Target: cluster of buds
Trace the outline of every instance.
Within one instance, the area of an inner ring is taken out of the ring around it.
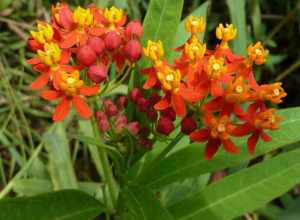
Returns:
[[[205,159],[211,159],[222,145],[228,153],[238,153],[239,149],[230,138],[249,135],[247,144],[249,153],[253,154],[257,143],[260,137],[263,141],[270,141],[271,137],[264,131],[277,129],[282,117],[275,115],[276,110],[267,108],[266,103],[279,104],[286,95],[280,82],[269,84],[259,85],[255,79],[252,66],[264,64],[269,53],[260,42],[252,44],[247,48],[248,57],[235,55],[231,50],[228,43],[235,38],[238,30],[231,24],[220,24],[216,30],[216,36],[221,42],[212,49],[207,49],[205,44],[198,37],[198,33],[205,31],[205,20],[201,17],[191,16],[186,19],[185,27],[190,36],[185,44],[175,49],[182,54],[176,59],[173,64],[169,64],[164,57],[164,49],[161,41],[149,41],[144,51],[144,55],[152,61],[152,66],[143,70],[142,74],[148,76],[143,89],[160,89],[164,95],[156,103],[153,108],[159,111],[172,109],[176,116],[182,117],[182,132],[189,134],[191,141],[206,142],[205,153]],[[249,106],[246,111],[243,106]]]
[[[140,59],[142,52],[142,47],[140,43],[140,39],[143,34],[143,29],[139,21],[134,21],[127,22],[127,16],[122,10],[115,7],[107,8],[100,8],[93,5],[86,8],[78,7],[72,11],[66,3],[60,3],[52,7],[52,12],[51,23],[42,22],[38,22],[36,31],[31,31],[31,36],[28,41],[28,48],[36,54],[36,56],[28,60],[28,64],[32,65],[34,70],[40,73],[39,77],[31,84],[31,88],[35,90],[43,89],[40,96],[47,100],[61,99],[53,115],[53,121],[59,121],[64,119],[73,105],[81,117],[88,118],[92,115],[92,111],[86,103],[86,96],[92,96],[98,94],[100,84],[107,79],[107,72],[111,64],[115,62],[118,72],[122,72],[126,66],[131,66]]]
[[[102,108],[96,112],[96,118],[98,126],[100,130],[104,135],[106,134],[110,136],[109,140],[117,139],[118,140],[122,139],[125,134],[126,136],[126,130],[130,134],[137,140],[137,144],[146,149],[149,149],[152,145],[151,141],[148,137],[150,133],[148,129],[141,127],[140,121],[129,121],[126,115],[126,107],[128,103],[128,100],[126,96],[120,96],[114,101],[111,99],[106,99],[103,101]]]

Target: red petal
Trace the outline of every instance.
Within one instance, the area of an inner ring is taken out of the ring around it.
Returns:
[[[55,99],[59,97],[61,94],[60,92],[53,90],[44,90],[43,92],[42,90],[41,96],[43,99],[48,100],[50,101]]]
[[[183,117],[186,115],[186,105],[184,99],[180,96],[176,94],[173,94],[171,97],[171,104],[176,114],[177,115]]]
[[[218,111],[223,107],[224,103],[224,99],[222,97],[218,97],[213,99],[212,100],[203,106],[202,108],[204,111],[208,111],[213,112]]]
[[[224,92],[224,90],[223,90],[221,81],[217,80],[215,80],[211,82],[211,92],[214,97],[222,96]]]
[[[207,141],[210,135],[210,133],[208,129],[201,129],[199,130],[193,131],[189,136],[192,141],[201,142]]]
[[[259,131],[258,133],[257,131],[253,133],[248,139],[247,143],[248,147],[248,151],[250,154],[254,154],[255,150],[255,147],[258,141],[259,135]]]
[[[263,131],[260,132],[260,137],[266,142],[268,142],[272,140],[272,137],[267,134]]]
[[[87,96],[92,96],[97,94],[99,90],[100,86],[98,85],[90,87],[84,87],[80,88],[80,94]]]
[[[106,30],[105,28],[97,27],[93,27],[95,28],[90,28],[89,31],[90,34],[94,36],[103,36],[101,35],[105,34]]]
[[[252,126],[250,124],[246,123],[244,124],[239,126],[232,130],[232,135],[239,137],[244,136],[250,133],[252,129]]]
[[[239,148],[237,148],[235,144],[229,139],[228,140],[224,140],[222,141],[225,151],[230,152],[228,153],[236,154],[240,152]]]
[[[187,87],[183,85],[181,85],[179,93],[186,101],[191,102],[196,102],[200,101],[206,94],[206,91],[200,88],[198,89],[192,89]]]
[[[66,117],[70,110],[71,104],[70,100],[69,100],[65,97],[63,97],[59,104],[57,106],[53,115],[52,119],[57,122],[57,121],[61,121],[62,120]]]
[[[79,96],[74,96],[72,102],[73,100],[73,103],[77,112],[81,117],[86,119],[91,117],[93,113],[92,112],[92,111],[88,105],[87,104],[85,100]]]
[[[72,47],[73,46],[77,43],[78,38],[76,33],[72,32],[73,33],[68,34],[64,39],[62,43],[60,43],[60,45],[63,49],[67,49]]]
[[[218,150],[221,143],[220,140],[216,139],[210,139],[206,145],[205,150],[205,154],[204,159],[207,160],[213,159],[212,158]]]
[[[63,50],[61,54],[61,59],[60,64],[68,64],[71,56],[71,51],[69,50]]]
[[[45,86],[48,82],[50,77],[50,74],[48,73],[42,73],[42,75],[41,73],[39,77],[38,75],[38,78],[34,81],[32,83],[30,87],[32,88],[30,89],[36,90],[40,89]]]
[[[154,105],[154,108],[157,110],[163,110],[169,107],[170,105],[169,101],[165,98],[162,99]]]
[[[27,63],[31,65],[35,65],[41,63],[41,60],[39,58],[35,57],[36,58],[33,58],[26,60]]]
[[[153,87],[157,82],[156,72],[155,74],[155,72],[151,72],[148,74],[148,78],[147,80],[144,84],[143,88],[145,89],[149,89]]]

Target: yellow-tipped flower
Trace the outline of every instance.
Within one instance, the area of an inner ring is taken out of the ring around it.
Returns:
[[[73,96],[77,94],[79,88],[81,88],[84,84],[84,82],[80,79],[80,75],[78,70],[77,70],[70,73],[64,72],[61,73],[61,80],[59,86],[62,91],[68,96]]]
[[[192,37],[191,41],[185,43],[185,47],[184,49],[185,53],[191,61],[196,61],[194,60],[199,59],[203,57],[205,53],[206,49],[206,45],[199,42],[199,41],[196,37]]]
[[[237,29],[232,25],[234,24],[226,24],[225,27],[222,23],[217,27],[216,32],[216,37],[220,40],[222,40],[221,45],[222,48],[228,48],[228,41],[229,41],[233,40],[236,36],[237,34]]]
[[[164,55],[164,51],[162,43],[160,40],[156,42],[154,42],[150,40],[148,40],[146,49],[145,47],[144,49],[143,47],[144,55],[150,59],[155,62],[158,62]]]
[[[54,43],[46,43],[44,46],[44,50],[38,50],[37,53],[38,56],[41,61],[48,66],[52,66],[58,64],[61,58],[61,51],[58,44]]]
[[[192,15],[188,17],[185,23],[185,25],[186,31],[190,32],[192,34],[196,34],[202,32],[204,32],[206,25],[206,24],[203,17],[192,16]]]
[[[179,91],[179,89],[181,78],[181,74],[179,70],[177,69],[175,70],[169,67],[170,66],[165,66],[163,71],[157,72],[157,76],[162,85],[162,87],[166,90],[173,91],[171,92],[175,93]]]
[[[209,78],[212,79],[218,79],[224,74],[227,72],[227,68],[224,62],[224,58],[216,58],[213,56],[212,55],[209,59],[207,67],[207,73]]]
[[[255,45],[251,44],[247,49],[248,55],[248,60],[249,58],[250,62],[254,62],[255,64],[260,65],[264,63],[265,63],[267,57],[269,53],[269,51],[264,48],[261,42],[257,42]]]
[[[73,15],[74,22],[78,24],[80,27],[87,26],[91,26],[93,23],[93,16],[90,10],[91,9],[85,9],[79,6],[79,7],[76,8]]]
[[[53,37],[54,33],[53,29],[52,29],[51,25],[48,24],[43,22],[39,22],[37,26],[38,31],[32,31],[30,32],[32,37],[39,43],[41,44],[45,44],[47,42],[51,41]]]
[[[108,9],[109,8],[105,8],[104,12],[104,16],[107,20],[108,22],[112,24],[116,24],[120,22],[123,18],[124,14],[122,9],[117,8],[113,6],[112,7]]]

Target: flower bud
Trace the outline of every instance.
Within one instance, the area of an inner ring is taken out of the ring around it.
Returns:
[[[150,104],[150,106],[154,106],[159,100],[160,102],[161,97],[155,92],[151,93],[151,94],[148,99]]]
[[[147,115],[150,120],[152,121],[156,121],[157,119],[158,114],[157,111],[152,108],[151,109],[147,111]]]
[[[145,97],[141,97],[137,100],[138,110],[141,112],[146,112],[148,110],[149,106],[149,101],[144,98]]]
[[[166,117],[162,116],[158,121],[156,128],[157,132],[161,133],[165,135],[169,135],[174,129],[174,126],[172,120],[168,117]]]
[[[140,38],[142,37],[143,33],[143,28],[140,22],[138,21],[132,21],[128,23],[125,30],[125,36],[130,39],[131,38],[135,37]]]
[[[113,102],[111,99],[108,99],[104,100],[103,104],[104,110],[107,116],[110,117],[116,115],[117,115],[118,111],[117,107]]]
[[[113,31],[114,32],[109,32],[105,37],[104,42],[105,40],[105,45],[106,49],[111,50],[117,49],[121,44],[122,42],[120,35]]]
[[[142,93],[140,89],[139,88],[135,88],[131,91],[130,92],[129,96],[131,100],[135,103],[137,103],[138,99],[142,97]]]
[[[142,49],[141,45],[139,41],[133,39],[128,42],[127,43],[124,48],[124,51],[126,56],[131,62],[135,62],[140,59],[142,53]]]
[[[103,40],[101,38],[97,37],[90,37],[87,44],[95,51],[97,55],[101,54],[105,48],[105,44]]]
[[[152,149],[151,148],[153,144],[153,143],[150,139],[144,138],[143,137],[139,139],[138,142],[139,145],[146,150]]]
[[[130,122],[127,126],[127,128],[130,133],[130,134],[135,135],[137,135],[139,132],[141,128],[139,122]]]
[[[164,117],[168,117],[170,120],[174,121],[176,119],[176,115],[175,111],[171,108],[170,107],[161,111],[161,115]]]
[[[150,129],[148,127],[145,127],[141,128],[141,129],[139,133],[140,136],[146,138],[148,137],[150,133]]]
[[[117,106],[121,109],[126,108],[126,107],[128,103],[127,97],[125,96],[119,96],[117,100]]]
[[[81,47],[77,50],[77,56],[76,56],[79,63],[85,66],[89,66],[95,63],[97,58],[95,51],[88,45],[85,45]]]
[[[120,114],[116,116],[116,119],[114,125],[115,131],[118,135],[119,134],[123,132],[123,130],[127,124],[128,122],[127,117],[124,115]]]
[[[38,50],[43,50],[43,45],[39,43],[35,40],[33,38],[29,38],[27,42],[27,45],[29,49],[33,52],[36,52]]]
[[[185,134],[189,134],[195,130],[197,126],[197,125],[193,118],[189,117],[184,118],[181,122],[181,132]]]
[[[100,111],[97,111],[96,114],[97,123],[99,128],[102,132],[105,132],[109,130],[110,128],[109,122],[107,117],[104,112]]]
[[[107,79],[107,69],[105,65],[104,64],[100,64],[98,65],[94,65],[90,66],[87,72],[87,76],[94,82],[96,83],[100,83]]]

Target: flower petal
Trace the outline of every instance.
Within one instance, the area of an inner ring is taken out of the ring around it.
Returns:
[[[76,44],[78,40],[77,34],[73,32],[69,33],[71,34],[68,34],[60,44],[60,45],[63,49],[67,49],[70,48]]]
[[[169,101],[165,98],[162,99],[154,105],[154,108],[157,110],[163,110],[169,107],[170,105]]]
[[[228,140],[224,140],[222,141],[225,151],[230,152],[228,153],[236,154],[240,152],[240,149],[238,148],[237,147],[229,138]]]
[[[252,127],[249,123],[245,123],[245,124],[235,127],[232,131],[231,134],[238,137],[244,136],[248,134],[252,131]]]
[[[87,96],[92,96],[97,94],[99,90],[100,86],[98,85],[96,85],[94,86],[89,87],[85,86],[80,88],[80,94]]]
[[[176,94],[173,94],[171,97],[171,104],[176,114],[177,115],[183,117],[185,116],[187,112],[186,111],[186,105],[184,99],[180,96]]]
[[[33,58],[26,60],[27,64],[34,65],[41,63],[41,60],[39,58],[35,57],[36,58]]]
[[[60,96],[61,94],[60,92],[53,90],[46,90],[42,91],[40,96],[44,99],[49,101],[54,100]]]
[[[211,92],[214,97],[222,96],[224,94],[224,90],[223,90],[221,81],[217,80],[213,80],[211,83]]]
[[[259,135],[259,131],[258,133],[257,131],[253,133],[248,139],[247,144],[248,148],[248,152],[251,154],[254,154],[256,145],[258,141]]]
[[[92,111],[88,105],[87,104],[85,100],[79,96],[74,96],[72,102],[73,100],[73,103],[78,114],[83,118],[87,119],[91,117],[93,113],[92,112]]]
[[[67,115],[69,112],[71,107],[71,103],[70,100],[67,99],[67,97],[63,97],[62,99],[57,106],[53,115],[52,119],[56,122],[63,120]]]
[[[272,137],[267,134],[263,131],[260,132],[260,137],[266,142],[268,142],[272,140]]]
[[[203,106],[202,109],[205,111],[213,112],[218,111],[224,106],[224,99],[222,97],[218,97],[216,98],[215,98],[210,101]]]
[[[145,89],[149,89],[153,87],[154,87],[157,82],[157,78],[155,72],[149,72],[148,75],[148,77],[145,83],[144,84],[143,88]]]
[[[60,64],[68,64],[71,57],[71,51],[69,50],[63,50],[61,54],[61,57]]]
[[[99,36],[97,37],[104,35],[106,31],[106,29],[104,28],[98,27],[94,27],[89,29],[89,34],[93,35],[94,36]]]
[[[45,86],[48,82],[50,77],[50,74],[48,73],[44,73],[40,74],[36,80],[32,82],[30,86],[32,88],[30,89],[36,90],[40,89]]]
[[[207,160],[213,159],[212,158],[218,150],[221,143],[220,140],[216,139],[210,139],[206,145],[205,150],[205,152],[204,159]]]
[[[200,129],[195,131],[194,131],[191,133],[190,133],[189,137],[192,141],[201,142],[207,141],[210,135],[210,133],[208,129]]]

